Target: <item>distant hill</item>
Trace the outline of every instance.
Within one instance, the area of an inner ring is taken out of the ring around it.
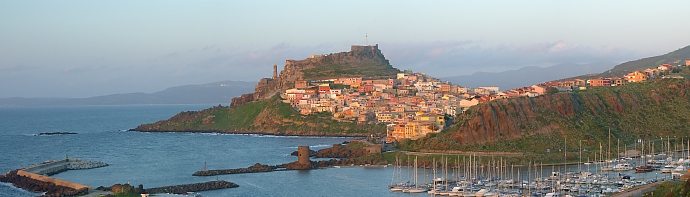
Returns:
[[[690,59],[690,45],[685,47],[677,50],[663,55],[655,56],[627,62],[620,64],[609,70],[602,73],[598,76],[602,77],[621,76],[634,71],[639,70],[643,70],[647,68],[651,68],[656,67],[661,64],[670,64],[674,65],[683,64],[685,59]]]
[[[83,98],[23,98],[19,97],[9,98],[0,98],[0,106],[49,106],[72,105],[115,105],[138,104],[228,104],[231,98],[254,90],[254,82],[234,81],[223,81],[212,83],[171,87],[161,91],[150,93],[135,93],[115,94]]]
[[[609,67],[601,65],[611,65],[611,62],[596,62],[598,63],[582,64],[562,64],[546,67],[541,67],[533,66],[521,68],[516,70],[512,70],[499,72],[480,72],[469,75],[446,77],[440,79],[442,80],[449,81],[455,84],[471,87],[486,86],[497,86],[503,89],[509,89],[527,86],[553,80],[556,80],[572,76],[583,75],[593,73],[599,73],[604,71]]]

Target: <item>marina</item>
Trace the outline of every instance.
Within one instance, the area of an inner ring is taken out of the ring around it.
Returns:
[[[678,179],[685,174],[690,163],[690,140],[663,138],[661,152],[654,152],[654,142],[645,142],[641,140],[636,143],[637,149],[633,151],[620,151],[619,147],[614,156],[608,151],[598,150],[597,160],[558,165],[549,165],[530,161],[528,165],[516,165],[510,164],[502,158],[471,155],[443,155],[439,161],[434,158],[431,167],[417,168],[418,156],[408,156],[407,162],[413,161],[413,164],[403,164],[397,157],[391,183],[388,188],[391,192],[410,193],[427,193],[433,196],[608,196],[642,188],[646,191],[654,184],[669,180]],[[403,170],[404,166],[412,166],[412,169]],[[637,151],[635,155],[626,154]],[[677,143],[672,145],[672,140]],[[580,149],[580,158],[582,154]]]

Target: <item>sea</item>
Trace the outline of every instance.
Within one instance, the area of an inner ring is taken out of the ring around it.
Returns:
[[[0,107],[0,174],[43,161],[73,158],[106,162],[109,166],[95,169],[66,171],[52,177],[84,184],[92,187],[109,186],[119,183],[128,183],[136,186],[140,184],[146,188],[220,180],[225,180],[239,184],[238,188],[199,192],[203,196],[391,196],[427,196],[423,193],[417,194],[390,192],[387,185],[407,180],[413,181],[412,167],[395,170],[395,166],[353,166],[302,171],[285,171],[200,177],[191,176],[194,172],[203,168],[218,169],[247,167],[257,163],[275,165],[295,161],[296,157],[289,155],[301,145],[308,145],[313,150],[322,149],[351,139],[342,137],[301,137],[258,135],[243,135],[208,133],[148,133],[128,131],[140,124],[166,119],[181,111],[200,110],[212,105],[128,105],[124,106],[75,106],[53,107]],[[0,183],[0,196],[37,196],[41,194],[22,190],[5,183]],[[432,177],[431,170],[418,169],[419,182],[428,182]],[[657,172],[642,174],[630,174],[641,179],[657,179],[666,176]],[[45,132],[72,132],[78,134],[44,136],[36,134]],[[523,180],[528,178],[528,168],[516,169],[521,172]],[[576,171],[579,166],[570,166],[568,171]],[[620,173],[611,172],[608,176],[620,176]],[[542,176],[547,176],[551,172],[541,171]],[[595,167],[586,169],[595,172],[599,169]]]
[[[205,167],[212,169],[247,167],[256,163],[269,164],[280,164],[295,161],[296,157],[290,155],[300,145],[308,145],[315,151],[350,139],[337,137],[293,137],[258,135],[205,134],[199,133],[147,133],[126,131],[140,124],[166,119],[181,111],[198,110],[210,107],[212,105],[128,105],[124,106],[74,106],[52,107],[0,107],[0,172],[5,172],[48,160],[59,160],[67,157],[107,162],[109,166],[95,169],[66,171],[52,177],[84,184],[92,187],[109,186],[117,183],[142,184],[145,188],[219,180],[225,180],[239,184],[238,188],[199,192],[203,196],[416,196],[411,194],[393,193],[387,189],[393,177],[393,167],[354,167],[332,168],[304,171],[284,171],[264,173],[225,175],[209,177],[196,177],[191,174]],[[0,196],[36,196],[41,194],[24,191],[5,183],[0,183]],[[78,134],[45,136],[35,135],[44,132],[73,132]]]

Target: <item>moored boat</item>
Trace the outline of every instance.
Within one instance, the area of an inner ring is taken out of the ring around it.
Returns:
[[[654,170],[652,166],[646,165],[642,165],[644,166],[637,166],[635,169],[636,173],[641,173],[650,172]]]

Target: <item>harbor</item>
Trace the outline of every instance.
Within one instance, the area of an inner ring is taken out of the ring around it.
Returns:
[[[389,190],[394,193],[427,193],[433,196],[590,196],[641,196],[647,192],[653,191],[657,184],[665,181],[681,179],[688,180],[685,176],[690,165],[690,140],[665,138],[661,140],[646,142],[641,140],[636,143],[636,149],[621,151],[619,145],[615,151],[604,150],[603,146],[595,153],[596,159],[583,158],[580,147],[579,162],[565,162],[558,164],[546,164],[538,162],[529,161],[525,164],[512,164],[502,157],[487,156],[442,154],[440,159],[432,158],[432,164],[420,166],[420,154],[408,154],[404,159],[397,156]],[[661,151],[656,151],[654,143],[661,144]],[[567,157],[565,151],[563,157]]]

